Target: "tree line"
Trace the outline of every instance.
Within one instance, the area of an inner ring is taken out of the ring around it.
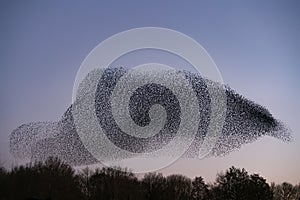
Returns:
[[[105,167],[100,169],[92,170],[86,168],[78,172],[57,158],[48,158],[46,161],[33,163],[22,166],[13,167],[10,171],[0,167],[0,200],[87,200],[186,200],[300,200],[300,184],[294,185],[285,182],[281,184],[270,183],[269,185],[264,178],[258,174],[249,174],[245,169],[241,169],[234,167],[229,168],[223,173],[217,174],[216,179],[214,183],[206,183],[200,175],[192,179],[182,175],[176,174],[165,177],[160,173],[146,173],[143,178],[139,179],[129,170],[116,167]]]

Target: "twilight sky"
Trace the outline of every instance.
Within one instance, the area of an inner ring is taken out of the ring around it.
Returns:
[[[246,2],[236,1],[193,1],[177,3],[170,1],[157,2],[153,1],[109,1],[105,2],[83,1],[67,1],[63,2],[45,1],[1,1],[0,6],[0,110],[0,162],[6,166],[14,165],[14,160],[9,153],[9,133],[21,124],[36,121],[57,121],[71,103],[73,86],[78,68],[89,52],[99,43],[114,34],[133,28],[151,26],[170,28],[181,32],[193,38],[205,48],[218,66],[225,83],[242,95],[268,108],[274,116],[287,124],[293,131],[294,141],[290,145],[271,137],[264,137],[253,143],[243,146],[241,150],[220,158],[211,158],[203,160],[187,159],[181,159],[172,165],[162,170],[163,174],[180,173],[191,177],[202,175],[206,181],[213,181],[216,173],[226,169],[231,166],[243,167],[252,173],[256,172],[267,178],[268,182],[274,181],[278,182],[287,181],[293,183],[300,183],[300,126],[299,122],[300,106],[300,77],[300,3],[296,1],[250,1]]]

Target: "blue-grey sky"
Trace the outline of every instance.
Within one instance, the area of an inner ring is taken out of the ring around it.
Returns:
[[[78,68],[85,57],[97,44],[113,34],[133,28],[151,26],[170,28],[184,33],[198,41],[209,53],[219,68],[225,83],[246,97],[268,108],[274,116],[287,123],[294,133],[294,143],[287,144],[273,138],[265,137],[252,144],[245,145],[241,150],[221,158],[211,158],[203,160],[182,159],[161,171],[166,174],[180,173],[190,176],[201,175],[208,181],[214,180],[215,174],[233,165],[240,167],[245,167],[248,171],[260,173],[270,182],[274,181],[278,182],[287,181],[294,183],[300,182],[300,126],[299,121],[300,105],[299,101],[300,97],[299,89],[300,83],[300,1],[285,1],[189,1],[185,2],[165,1],[52,1],[1,1],[0,6],[0,110],[0,161],[9,167],[14,161],[9,154],[8,140],[10,132],[21,124],[33,121],[57,121],[72,101],[72,90]]]

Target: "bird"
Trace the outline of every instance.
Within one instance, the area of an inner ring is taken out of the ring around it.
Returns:
[[[244,97],[236,92],[227,85],[212,81],[197,73],[181,70],[165,70],[138,72],[120,67],[109,67],[111,68],[94,70],[87,75],[79,88],[81,94],[64,113],[60,120],[56,122],[32,122],[18,126],[10,135],[10,152],[15,158],[26,159],[33,161],[44,160],[49,157],[58,157],[67,163],[76,166],[100,163],[98,159],[90,152],[79,133],[76,120],[79,116],[83,117],[81,125],[93,130],[93,122],[85,113],[78,115],[75,111],[81,110],[95,113],[90,115],[95,117],[96,121],[108,140],[116,146],[134,154],[139,154],[158,151],[173,140],[177,134],[182,134],[181,140],[184,144],[185,137],[193,137],[182,157],[197,158],[210,128],[213,112],[225,116],[220,126],[213,126],[220,129],[220,134],[214,138],[215,140],[205,157],[217,157],[226,155],[233,151],[239,150],[244,144],[251,143],[264,136],[271,136],[287,142],[292,140],[291,130],[284,123],[277,119],[264,107],[255,102]],[[217,99],[219,93],[223,92],[225,99],[225,103],[218,99],[212,100],[212,92],[217,93]],[[148,137],[141,135],[138,130],[147,130]],[[89,94],[92,98],[92,105],[86,105]],[[197,113],[198,118],[188,115],[190,111]],[[190,132],[189,127],[194,125],[198,126]],[[191,103],[193,96],[197,105]],[[181,79],[182,78],[186,81],[176,81]],[[94,90],[91,90],[92,86],[94,83]],[[129,104],[122,106],[118,104]],[[162,84],[167,82],[167,86]],[[144,83],[146,78],[148,82]],[[133,82],[135,86],[131,86]]]

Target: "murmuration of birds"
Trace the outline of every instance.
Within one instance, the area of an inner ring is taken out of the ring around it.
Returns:
[[[205,157],[216,156],[223,156],[233,151],[238,150],[245,144],[253,142],[263,136],[271,136],[287,142],[292,140],[291,132],[285,124],[273,117],[267,109],[253,101],[247,99],[237,93],[228,86],[205,79],[199,74],[177,70],[171,72],[167,70],[154,72],[145,71],[128,75],[128,69],[112,67],[101,71],[101,76],[97,77],[98,73],[92,72],[83,80],[85,93],[88,89],[90,79],[97,80],[97,85],[93,107],[98,123],[108,140],[118,148],[134,153],[144,153],[156,151],[171,142],[177,134],[188,134],[189,130],[178,132],[182,123],[190,123],[186,120],[181,120],[184,112],[184,106],[197,110],[199,114],[198,127],[193,136],[193,140],[182,157],[197,158],[202,143],[206,136],[211,118],[211,101],[208,84],[216,88],[225,88],[226,100],[226,114],[221,133],[218,137],[209,153]],[[78,133],[74,119],[73,107],[86,96],[82,94],[66,111],[58,122],[33,122],[24,124],[13,130],[10,136],[10,152],[15,158],[32,161],[43,160],[50,156],[57,157],[70,164],[76,166],[94,164],[99,162],[86,147]],[[195,94],[198,105],[194,108],[190,107],[189,100],[191,93]],[[84,126],[92,128],[89,118],[84,118],[80,121]],[[184,103],[173,91],[174,88],[182,93],[186,98]],[[146,77],[152,76],[153,83],[149,82],[147,84],[139,85]],[[172,88],[158,83],[157,79],[162,79],[166,82],[172,84]],[[122,99],[129,89],[131,95],[128,102]],[[184,77],[187,81],[184,83],[177,81],[176,76]],[[146,135],[139,134],[136,127],[146,130]],[[188,83],[192,91],[183,90],[185,83]],[[92,106],[81,105],[83,110],[87,110]],[[133,91],[129,84],[136,83]],[[123,103],[129,104],[118,107],[117,103]],[[120,98],[115,100],[121,92]],[[127,116],[123,112],[128,112]]]

